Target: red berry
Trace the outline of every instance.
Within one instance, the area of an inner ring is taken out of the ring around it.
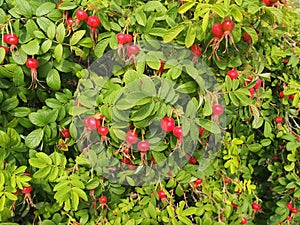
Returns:
[[[202,53],[201,48],[199,45],[194,45],[196,44],[192,45],[191,50],[194,55],[199,57],[201,54]]]
[[[196,165],[198,162],[196,157],[190,157],[189,160],[189,164]]]
[[[244,217],[243,217],[240,223],[241,224],[247,224],[247,219]]]
[[[195,181],[194,182],[194,187],[197,188],[202,185],[203,180],[200,178],[199,178]]]
[[[174,136],[178,138],[179,140],[182,136],[182,126],[176,126],[175,128],[174,126],[173,132]]]
[[[145,141],[141,141],[139,142],[137,148],[138,146],[138,148],[141,152],[145,152],[149,150],[150,146],[149,142],[146,140]]]
[[[238,209],[238,205],[233,202],[231,204],[234,209],[237,210]]]
[[[263,0],[263,2],[264,2],[266,6],[271,6],[272,2],[271,4],[271,0]]]
[[[291,220],[291,216],[289,214],[286,218],[287,221]]]
[[[258,79],[255,84],[254,87],[256,89],[258,89],[261,85],[262,81],[259,79]]]
[[[28,58],[26,62],[26,66],[30,69],[37,69],[39,66],[40,65],[38,60],[33,58]]]
[[[98,129],[98,131],[99,135],[106,136],[107,135],[109,131],[108,127],[104,126],[100,126]]]
[[[289,210],[292,210],[293,208],[293,206],[291,202],[287,202],[286,205]]]
[[[138,134],[133,130],[129,130],[126,134],[126,140],[128,144],[133,144],[137,143],[138,139]]]
[[[23,194],[27,194],[31,192],[32,190],[32,186],[27,186],[29,187],[24,187],[21,192]]]
[[[88,117],[86,118],[85,118],[83,122],[85,127],[89,130],[95,130],[99,128],[100,126],[100,121],[98,120],[94,117]]]
[[[237,77],[238,79],[238,73],[235,69],[231,69],[233,70],[229,70],[227,73],[227,77],[228,75],[231,79],[232,80],[236,79]]]
[[[298,208],[292,208],[291,212],[292,210],[292,213],[297,214],[298,212]]]
[[[223,181],[227,184],[232,180],[229,178],[227,178]]]
[[[133,55],[137,55],[138,54],[140,50],[138,46],[134,45],[129,45],[131,46],[128,46],[126,53],[128,57],[132,56]]]
[[[199,127],[199,134],[202,135],[203,135],[204,131],[205,133],[205,128],[201,127]]]
[[[87,25],[93,28],[95,28],[99,27],[101,23],[99,17],[97,16],[89,16],[87,20]]]
[[[255,89],[253,88],[249,88],[248,91],[249,91],[251,96],[254,95],[255,91]]]
[[[249,45],[252,41],[252,39],[250,35],[246,32],[242,37]]]
[[[10,53],[9,52],[9,48],[5,46],[0,46],[0,48],[3,48],[4,49],[6,54]]]
[[[86,11],[82,10],[77,10],[76,12],[76,16],[78,20],[83,21],[87,20],[88,18],[88,13],[87,15]]]
[[[261,207],[258,203],[254,202],[252,204],[252,209],[255,211],[257,211],[261,209]]]
[[[212,29],[212,33],[213,33],[215,37],[217,37],[221,38],[223,36],[224,32],[222,26],[222,24],[220,23],[215,23],[214,25],[213,23]]]
[[[175,126],[175,120],[173,118],[169,117],[165,116],[167,117],[164,117],[160,122],[160,126],[163,131],[167,133],[173,131],[173,130]]]
[[[285,97],[283,90],[282,92],[281,90],[279,94],[282,99],[286,98]]]
[[[133,40],[133,38],[131,34],[125,34],[126,42],[127,43],[131,43]]]
[[[163,199],[166,198],[166,195],[163,190],[159,190],[157,191],[159,198]]]
[[[74,22],[76,21],[71,17],[69,18],[68,18],[66,22],[69,27],[72,27]]]
[[[277,155],[274,155],[273,158],[274,161],[278,161],[278,159],[279,159]]]
[[[3,37],[3,41],[6,43],[8,43],[9,38],[14,37],[18,38],[17,37],[16,34],[15,34],[7,33],[9,34],[5,34]]]
[[[277,116],[275,119],[275,122],[278,123],[282,123],[283,122],[283,118],[281,116]]]
[[[107,202],[107,197],[103,195],[101,196],[100,196],[98,200],[101,205],[104,206]]]
[[[119,33],[118,35],[117,33],[117,37],[116,35],[118,43],[122,45],[127,43],[127,39],[125,35],[126,34]]]
[[[136,165],[134,164],[128,164],[128,169],[131,170],[135,170],[136,169]]]
[[[10,38],[9,36],[6,43],[7,43],[11,45],[17,45],[19,41],[18,37],[14,36],[10,36]]]
[[[121,163],[127,164],[131,164],[132,163],[130,159],[125,157],[123,157],[121,161],[123,162]]]
[[[63,129],[61,132],[61,137],[64,138],[69,138],[70,137],[70,133],[69,129]]]
[[[233,30],[235,26],[235,23],[231,20],[225,20],[224,22],[223,20],[222,27],[223,31],[229,31],[229,32]]]
[[[212,111],[214,115],[219,115],[223,114],[224,110],[225,109],[221,106],[222,105],[216,104],[212,106]]]

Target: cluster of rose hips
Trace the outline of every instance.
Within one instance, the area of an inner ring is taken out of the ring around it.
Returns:
[[[75,21],[74,18],[70,17],[68,17],[68,12],[65,11],[63,12],[64,16],[69,18],[66,18],[66,22],[71,32],[73,28],[73,24],[75,24],[76,28],[82,22],[86,22],[87,25],[91,28],[90,31],[90,36],[93,41],[96,41],[97,35],[97,29],[101,24],[101,22],[98,16],[94,15],[90,15],[90,17],[87,12],[81,9],[80,9],[76,11],[76,17]],[[63,3],[63,1],[57,3],[56,8],[60,9],[59,8]]]

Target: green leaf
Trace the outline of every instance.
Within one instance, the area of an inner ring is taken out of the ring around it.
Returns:
[[[41,159],[35,158],[30,158],[29,160],[29,164],[34,167],[37,168],[44,168],[48,166],[49,165],[45,162],[40,160]]]
[[[293,161],[291,164],[287,165],[284,166],[284,169],[289,172],[292,172],[290,171],[294,170],[295,166],[295,164]]]
[[[1,65],[4,59],[5,59],[6,53],[4,48],[0,48],[0,63]]]
[[[39,47],[39,43],[38,40],[35,39],[33,40],[28,43],[21,46],[21,49],[28,55],[34,55],[38,54],[40,46]]]
[[[96,46],[94,50],[94,54],[99,58],[103,56],[103,54],[109,43],[109,39],[105,39],[101,41],[100,41]]]
[[[202,25],[201,24],[203,32],[206,32],[208,25],[210,13],[210,11],[209,11],[203,16]]]
[[[56,34],[56,27],[54,23],[50,22],[49,24],[48,22],[47,35],[50,40],[53,40]]]
[[[192,225],[193,223],[190,219],[184,216],[178,215],[178,217],[179,221],[180,221],[187,225]]]
[[[37,147],[40,143],[42,140],[44,133],[44,131],[40,128],[38,129],[37,129],[33,131],[28,135],[26,136],[25,141],[25,145],[29,148],[33,149]]]
[[[135,16],[136,19],[138,24],[144,26],[145,26],[147,22],[147,18],[145,13],[142,11],[140,11],[136,13]]]
[[[76,45],[82,38],[85,34],[86,32],[86,30],[78,30],[80,31],[76,31],[72,36],[70,39],[70,45],[73,46],[71,45]]]
[[[12,57],[15,63],[20,64],[18,65],[23,65],[25,64],[27,59],[27,55],[22,49],[22,47],[12,52]]]
[[[60,23],[57,27],[56,32],[56,40],[61,44],[62,44],[64,40],[66,33],[65,35],[65,30],[64,23]]]
[[[232,15],[237,22],[241,22],[243,19],[243,13],[241,11],[241,7],[235,6],[237,5],[232,5],[231,12]]]
[[[183,14],[193,7],[196,3],[195,1],[191,1],[193,2],[188,2],[182,5],[181,6],[178,10],[179,15],[180,14]]]
[[[9,144],[10,140],[9,136],[3,131],[0,130],[0,146],[5,147]]]
[[[258,40],[258,36],[256,31],[255,30],[255,29],[247,27],[243,27],[242,29],[246,31],[251,37],[252,39],[252,43],[256,43]]]
[[[281,24],[283,19],[283,13],[280,9],[273,7],[266,7],[266,10],[269,10],[276,18],[279,24]]]
[[[178,33],[181,33],[184,29],[186,27],[182,24],[178,24],[178,25],[172,28],[167,31],[166,32],[163,37],[164,42],[170,42],[180,34]]]
[[[183,217],[184,216],[189,216],[195,214],[196,214],[196,213],[198,209],[195,207],[190,207],[186,209],[182,212]]]
[[[48,39],[49,40],[45,40],[42,44],[41,47],[41,51],[44,53],[48,52],[52,45],[52,41]]]
[[[36,9],[36,15],[39,17],[47,14],[53,10],[54,10],[56,5],[53,3],[49,2],[45,2]]]
[[[55,47],[54,52],[54,56],[57,61],[60,62],[62,58],[63,52],[63,48],[62,44],[59,44]]]
[[[50,166],[46,166],[46,167],[40,169],[36,172],[33,174],[33,177],[37,179],[39,179],[46,178],[50,172],[51,171],[51,167]]]
[[[261,148],[262,150],[262,145],[257,143],[253,144],[251,144],[248,146],[249,150],[253,152],[258,152]]]
[[[226,17],[225,16],[224,9],[224,5],[219,3],[215,4],[213,4],[212,8],[211,6],[211,11],[217,14],[222,18]]]
[[[15,1],[16,11],[27,18],[31,18],[32,16],[32,12],[31,8],[32,9],[28,1],[21,0],[17,0]]]
[[[148,207],[148,211],[150,215],[153,219],[156,219],[157,215],[156,210],[152,203],[153,202],[149,202]]]
[[[54,90],[58,91],[61,87],[61,82],[59,73],[56,69],[52,69],[48,72],[46,80],[48,86]]]
[[[190,48],[194,43],[196,36],[196,26],[192,25],[190,26],[189,26],[185,40],[185,44],[186,48]]]
[[[218,134],[222,132],[221,131],[218,125],[210,120],[204,119],[199,119],[199,125],[205,129],[212,133]]]
[[[78,209],[79,201],[79,197],[77,193],[78,192],[72,191],[71,192],[71,199],[72,207],[75,211],[76,210]]]
[[[53,24],[55,29],[55,27],[55,26],[53,22],[47,18],[45,17],[40,17],[36,19],[37,23],[42,30],[48,35],[48,31],[47,33],[49,27],[51,26],[53,29]],[[54,31],[54,36],[55,34],[55,30]],[[53,31],[50,32],[53,33]]]

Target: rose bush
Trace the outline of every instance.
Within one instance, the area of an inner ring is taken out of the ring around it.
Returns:
[[[300,148],[300,83],[299,10],[292,1],[227,0],[185,1],[138,1],[116,0],[112,1],[66,0],[62,2],[29,0],[0,0],[0,19],[1,37],[0,60],[0,221],[6,224],[200,224],[298,224],[300,220],[299,208],[300,188],[299,172]]]

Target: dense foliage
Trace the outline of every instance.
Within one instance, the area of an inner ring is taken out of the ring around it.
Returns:
[[[0,0],[0,26],[1,32],[0,69],[0,222],[7,224],[41,224],[45,225],[66,224],[215,224],[300,224],[300,188],[299,169],[300,155],[300,63],[300,26],[299,10],[292,1],[262,0],[193,0],[189,1],[87,0],[44,1],[32,0]]]

